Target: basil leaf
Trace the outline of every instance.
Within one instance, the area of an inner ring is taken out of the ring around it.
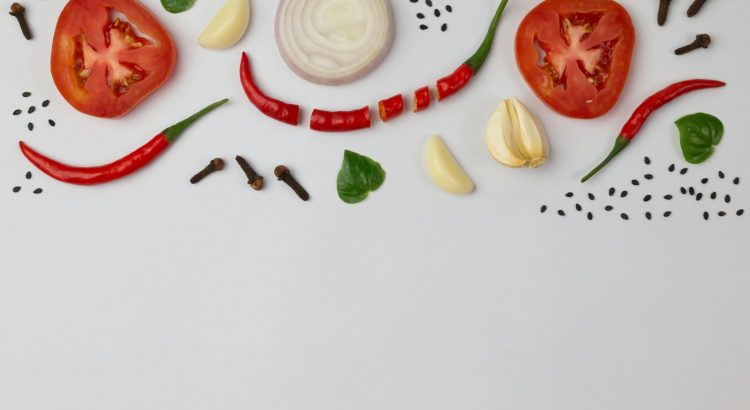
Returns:
[[[337,178],[337,192],[342,201],[349,204],[355,204],[364,201],[368,196],[370,192],[374,192],[381,187],[385,180],[386,174],[379,163],[367,157],[348,150],[345,150],[342,166]]]
[[[687,162],[694,164],[699,164],[704,162],[712,156],[715,150],[715,146],[719,145],[722,139],[724,132],[724,127],[721,121],[717,118],[711,115],[703,113],[692,114],[675,121],[680,133],[680,143],[683,154]]]
[[[171,13],[180,13],[185,11],[191,8],[194,4],[196,0],[161,0],[161,3],[165,10]]]

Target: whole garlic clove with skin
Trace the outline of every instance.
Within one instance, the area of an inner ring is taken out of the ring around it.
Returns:
[[[502,102],[490,119],[486,128],[486,133],[485,137],[488,149],[495,160],[507,166],[515,168],[525,167],[536,168],[544,164],[548,157],[548,147],[547,138],[544,128],[534,114],[522,103],[515,97]]]

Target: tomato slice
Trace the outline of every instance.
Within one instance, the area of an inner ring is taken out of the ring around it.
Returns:
[[[77,110],[96,117],[119,118],[128,113],[170,78],[176,62],[177,52],[171,36],[148,9],[136,0],[70,0],[59,16],[52,44],[51,70],[56,86],[64,98]]]
[[[629,13],[614,0],[546,0],[533,9],[525,18],[519,27],[516,38],[516,59],[523,76],[540,99],[557,112],[575,118],[596,118],[610,111],[620,97],[630,71],[631,62],[635,44],[635,32]]]

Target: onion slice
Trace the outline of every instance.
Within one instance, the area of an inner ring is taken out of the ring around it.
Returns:
[[[276,40],[281,56],[290,68],[301,77],[318,84],[335,85],[352,82],[364,76],[380,64],[391,49],[394,35],[393,13],[389,0],[280,0],[276,18]]]

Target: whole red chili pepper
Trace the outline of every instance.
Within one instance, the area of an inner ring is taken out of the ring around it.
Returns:
[[[378,104],[379,110],[379,114],[383,122],[387,122],[391,119],[401,115],[404,110],[404,100],[402,95],[398,93],[398,95],[382,100]]]
[[[369,107],[367,106],[360,109],[351,111],[340,111],[334,112],[315,109],[312,114],[310,124],[310,128],[317,131],[328,132],[342,132],[358,130],[370,127],[371,123]]]
[[[42,155],[26,145],[23,141],[19,142],[20,149],[27,159],[40,170],[53,178],[66,183],[81,185],[93,185],[105,183],[124,177],[140,169],[148,164],[171,145],[189,126],[208,113],[227,102],[227,98],[208,106],[194,115],[166,129],[157,135],[144,145],[121,159],[106,165],[90,167],[77,167],[64,164]]]
[[[484,40],[475,54],[450,75],[437,81],[437,96],[438,102],[456,93],[466,86],[475,74],[477,74],[485,62],[491,50],[495,35],[500,19],[507,4],[508,0],[503,0],[498,7]]]
[[[431,92],[429,86],[425,86],[416,90],[414,94],[414,103],[413,112],[417,113],[426,109],[430,107],[431,101]]]
[[[695,79],[676,83],[671,85],[648,98],[638,107],[624,126],[616,140],[615,145],[611,152],[603,162],[583,178],[581,182],[586,182],[599,172],[627,146],[638,133],[651,114],[658,109],[677,98],[687,93],[701,89],[722,87],[727,84],[723,82],[714,80]]]
[[[267,96],[260,89],[255,82],[253,77],[249,58],[245,52],[243,52],[240,70],[240,77],[243,88],[249,100],[264,114],[279,121],[295,126],[299,124],[300,110],[299,105],[289,104]]]

